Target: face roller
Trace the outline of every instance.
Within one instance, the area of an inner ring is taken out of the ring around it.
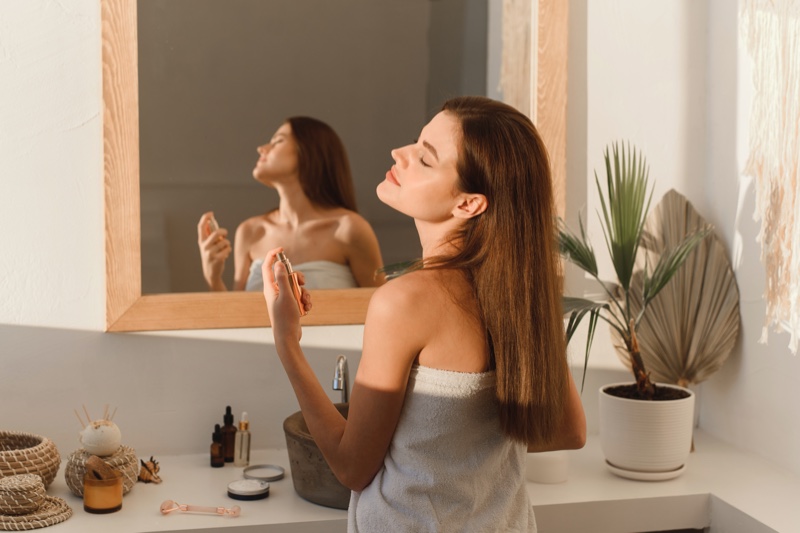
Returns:
[[[219,507],[197,506],[196,505],[180,504],[171,500],[166,500],[161,504],[160,509],[161,513],[165,515],[175,511],[195,513],[215,514],[223,516],[238,517],[240,514],[241,510],[239,506],[232,506],[231,508]]]

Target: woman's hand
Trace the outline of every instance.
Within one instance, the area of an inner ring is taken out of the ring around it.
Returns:
[[[198,245],[200,252],[204,278],[211,290],[222,291],[227,290],[222,279],[222,274],[224,270],[226,260],[232,251],[231,243],[227,238],[228,231],[223,228],[212,228],[213,212],[206,212],[201,217],[197,226],[198,238]]]
[[[262,274],[264,282],[264,295],[276,346],[287,341],[296,342],[300,340],[302,333],[300,325],[300,311],[292,290],[291,283],[288,273],[283,263],[277,260],[277,253],[284,251],[281,247],[270,250],[267,254],[262,265]],[[303,288],[305,281],[302,273],[298,272],[298,279],[301,290],[301,300],[306,312],[311,310],[311,294]]]

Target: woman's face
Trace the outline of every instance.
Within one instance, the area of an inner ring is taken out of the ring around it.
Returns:
[[[385,180],[378,185],[377,194],[380,200],[389,206],[417,220],[439,222],[451,218],[459,193],[457,186],[458,143],[460,139],[460,125],[453,116],[441,111],[423,128],[416,143],[392,150],[391,154],[395,163],[387,173]]]
[[[259,158],[253,170],[253,175],[256,180],[268,186],[284,180],[288,177],[296,177],[298,172],[298,148],[289,123],[283,123],[272,137],[269,143],[258,147]]]

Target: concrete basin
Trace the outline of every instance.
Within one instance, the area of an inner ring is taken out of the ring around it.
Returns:
[[[295,490],[300,496],[310,502],[329,507],[340,509],[348,509],[351,491],[341,484],[336,478],[308,430],[307,425],[300,410],[285,419],[283,426],[286,440],[292,478]],[[349,405],[345,403],[334,404],[346,419]]]

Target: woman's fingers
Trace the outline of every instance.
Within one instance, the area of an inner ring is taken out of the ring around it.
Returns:
[[[309,291],[304,288],[305,282],[306,284],[305,275],[300,271],[294,271],[297,275],[298,282],[300,286],[301,294],[301,300],[303,304],[305,311],[309,312],[311,308],[311,295]]]
[[[264,262],[261,265],[261,274],[264,279],[264,285],[275,285],[275,273],[272,267],[277,259],[278,253],[283,251],[283,247],[281,247],[271,249],[264,258]]]
[[[285,265],[280,262],[277,258],[278,253],[283,251],[282,246],[268,251],[262,264],[262,276],[264,280],[264,290],[265,296],[277,299],[283,293],[294,302],[294,294],[288,271]],[[310,311],[312,306],[311,298],[311,294],[303,287],[305,283],[305,278],[301,271],[295,271],[296,277],[300,286],[301,294],[301,301],[306,313]]]
[[[200,244],[203,249],[209,252],[214,252],[231,246],[230,242],[227,238],[228,230],[221,228],[208,235]]]
[[[310,312],[312,307],[311,294],[307,290],[303,289],[302,290],[302,295],[301,299],[306,313]]]
[[[202,214],[198,223],[197,227],[198,237],[198,241],[204,241],[208,237],[210,233],[209,228],[210,230],[209,223],[213,216],[213,211],[209,211]]]
[[[223,239],[214,244],[209,250],[209,254],[212,259],[225,259],[230,255],[231,251],[231,247],[230,243],[227,239]]]

